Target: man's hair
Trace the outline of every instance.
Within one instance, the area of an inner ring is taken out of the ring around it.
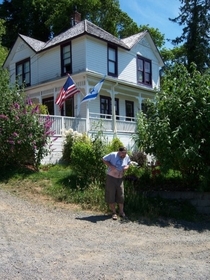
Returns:
[[[125,151],[126,153],[127,151],[128,150],[124,147],[120,147],[119,150],[121,152]]]

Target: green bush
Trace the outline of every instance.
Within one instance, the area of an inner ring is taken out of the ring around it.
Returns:
[[[86,142],[88,138],[86,134],[83,134],[73,130],[73,129],[70,128],[69,130],[65,130],[63,133],[65,138],[64,142],[62,156],[62,161],[63,159],[64,163],[69,164],[71,163],[71,158],[72,148],[75,142],[80,141],[84,141]]]
[[[9,79],[7,71],[0,70],[0,93],[1,95],[0,112],[0,168],[11,165],[30,164],[37,168],[39,165],[43,157],[49,153],[50,137],[54,134],[51,130],[52,121],[49,118],[41,119],[39,115],[39,105],[35,106],[25,95],[23,91],[18,90],[16,87],[12,88],[9,85]]]
[[[174,64],[164,75],[161,91],[156,94],[155,103],[152,99],[147,104],[148,109],[146,115],[140,113],[137,122],[137,127],[135,139],[135,143],[139,149],[142,149],[148,153],[153,155],[161,161],[161,169],[167,170],[171,169],[180,171],[183,180],[189,188],[193,188],[201,183],[206,184],[203,179],[208,178],[205,182],[210,181],[209,171],[210,161],[210,135],[209,131],[210,123],[210,96],[209,92],[210,82],[210,75],[208,71],[203,74],[196,70],[196,66],[192,63],[190,71],[182,64]]]
[[[118,137],[114,137],[110,143],[108,144],[107,149],[107,153],[114,152],[119,150],[119,148],[124,146],[120,139]]]
[[[72,169],[77,175],[81,180],[81,188],[87,188],[89,184],[93,183],[97,183],[100,185],[104,183],[105,175],[105,166],[102,161],[103,147],[103,143],[99,140],[101,139],[95,139],[94,141],[88,140],[90,141],[80,141],[74,142],[73,147],[72,145],[71,160],[72,162],[71,167]]]
[[[144,155],[146,154],[140,151],[133,151],[131,155],[130,156],[131,161],[133,161],[139,164],[137,165],[141,167],[142,167],[146,165],[147,159],[146,155]]]

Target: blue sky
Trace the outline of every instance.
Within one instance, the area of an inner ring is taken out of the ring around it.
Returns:
[[[180,11],[178,10],[181,5],[180,0],[119,0],[121,10],[127,13],[138,25],[149,24],[149,26],[154,28],[158,28],[161,33],[165,35],[165,39],[174,39],[182,34],[182,26],[180,26],[176,23],[169,21],[168,18],[174,18],[178,16]],[[165,45],[168,49],[173,47],[170,43],[166,41]]]

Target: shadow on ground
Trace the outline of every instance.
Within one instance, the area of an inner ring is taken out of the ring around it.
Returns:
[[[122,223],[127,223],[129,222],[141,224],[149,226],[168,227],[170,226],[188,231],[193,230],[198,232],[209,231],[210,231],[210,218],[209,215],[206,219],[199,221],[193,222],[171,219],[167,219],[161,218],[154,220],[143,218],[141,218],[137,220],[130,220],[129,218],[125,220],[123,219],[117,219]],[[76,218],[77,220],[86,221],[94,223],[106,221],[106,220],[111,219],[111,215],[107,214],[103,215],[94,215],[96,214],[88,216],[82,217],[78,217]]]
[[[101,222],[99,221],[104,221],[108,219],[111,219],[111,215],[91,215],[93,216],[83,217],[78,217],[75,219],[79,220],[88,221],[94,223]]]
[[[193,230],[198,232],[209,231],[210,231],[210,217],[208,216],[204,217],[202,217],[202,219],[197,221],[191,222],[182,220],[168,219],[160,218],[155,220],[151,220],[142,218],[138,220],[138,223],[150,226],[167,227],[171,226],[175,228],[183,229],[187,231]]]

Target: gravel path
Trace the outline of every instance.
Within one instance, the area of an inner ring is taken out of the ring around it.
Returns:
[[[189,223],[169,224],[162,222],[151,225],[141,222],[137,223],[131,222],[113,221],[106,215],[69,209],[54,208],[12,195],[4,190],[0,190],[0,280],[30,280],[41,279],[45,280],[70,279],[84,280],[89,279],[93,280],[106,279],[112,280],[121,279],[210,279],[210,223],[197,224]]]

